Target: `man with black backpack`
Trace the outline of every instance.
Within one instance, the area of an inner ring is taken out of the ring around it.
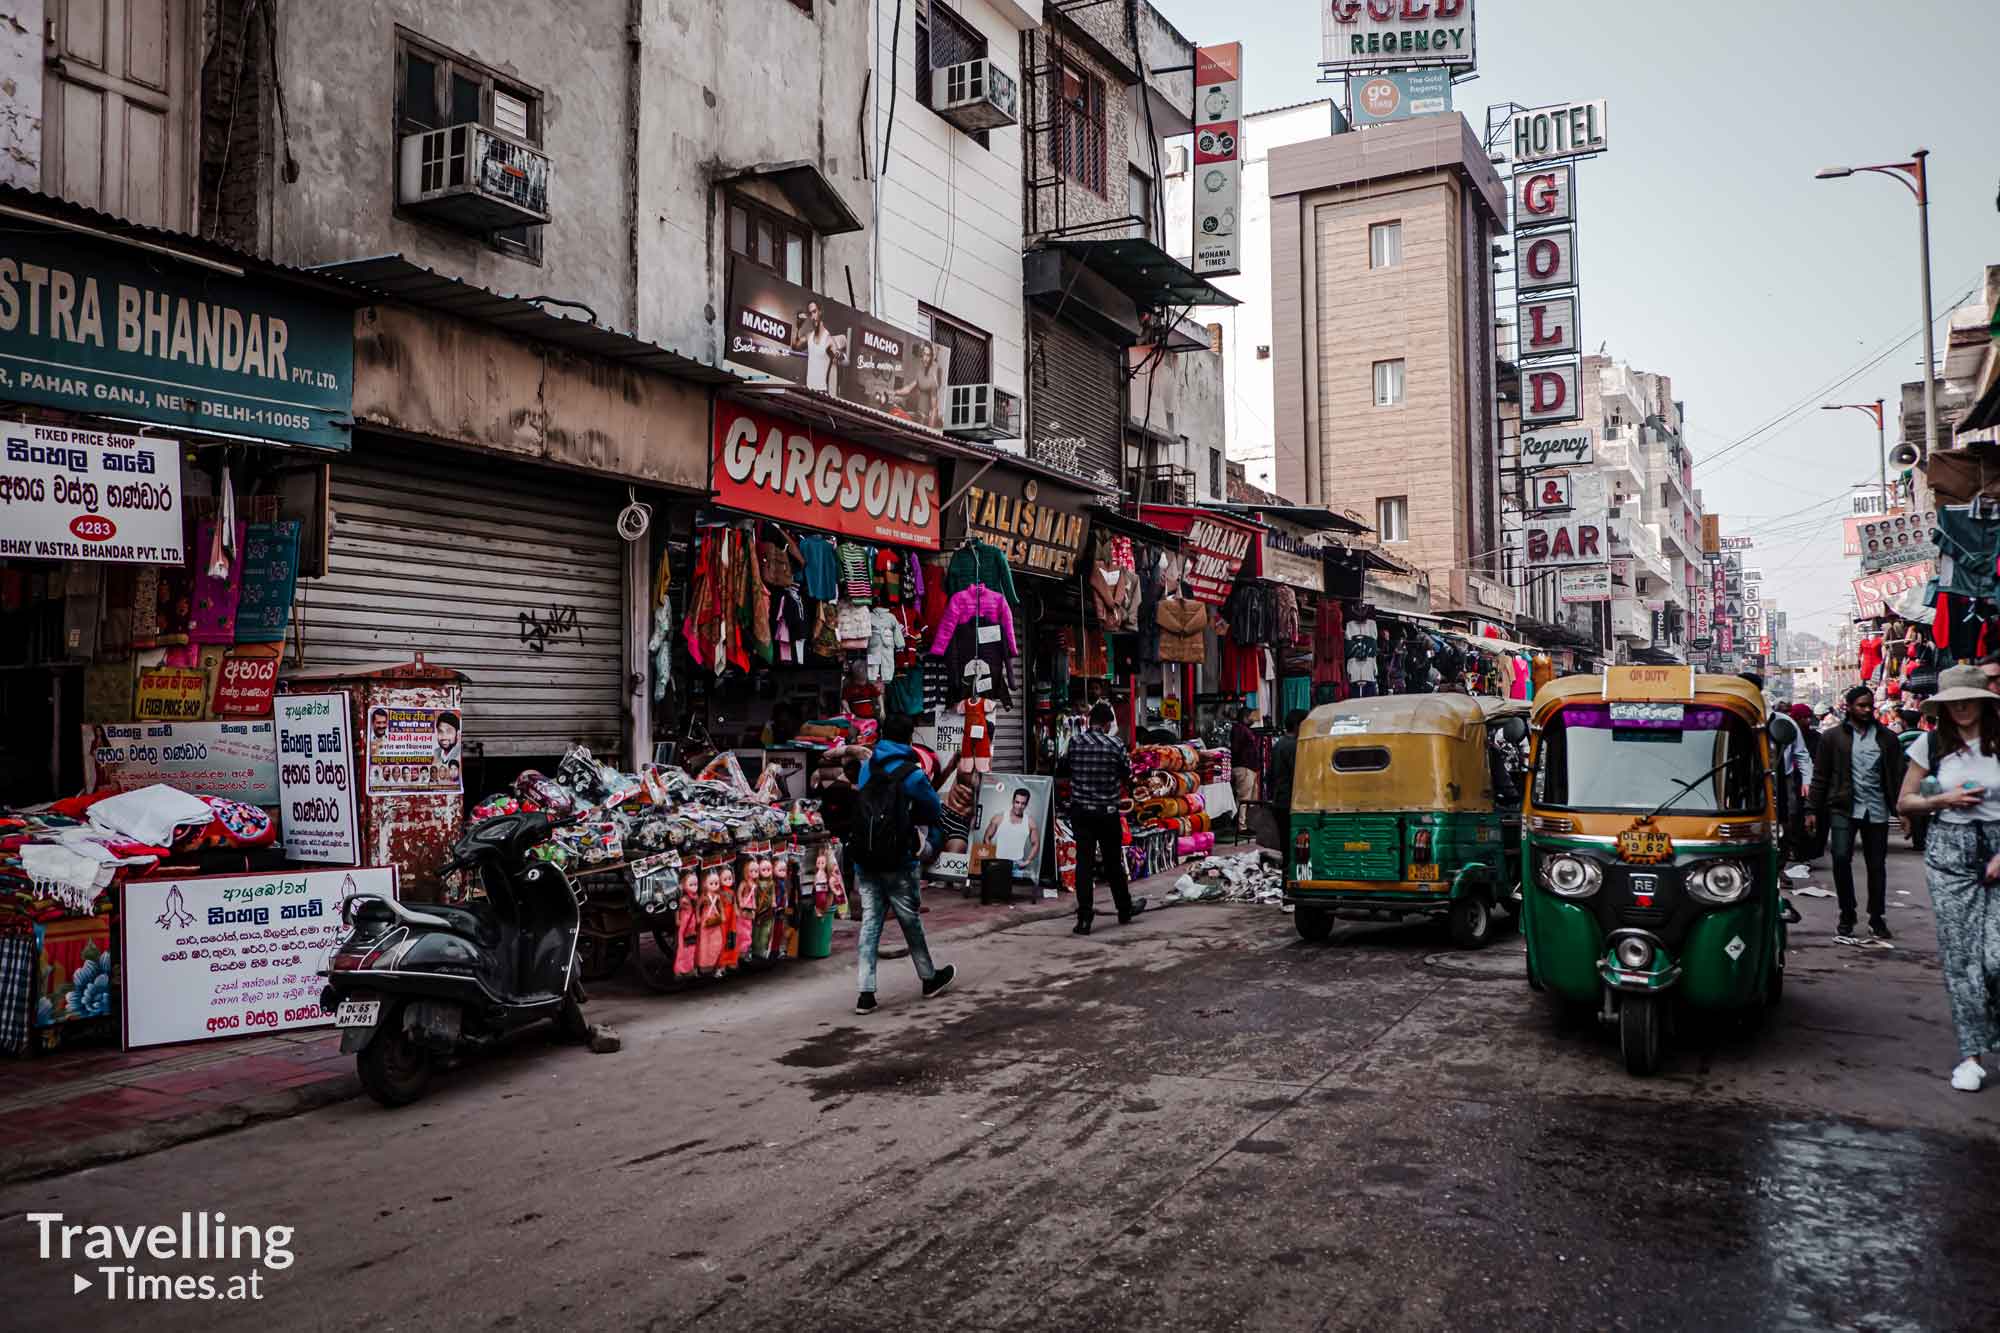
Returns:
[[[920,917],[918,825],[935,826],[942,813],[941,802],[919,766],[913,749],[914,721],[907,713],[887,717],[870,760],[862,766],[849,846],[864,918],[859,943],[857,1014],[870,1014],[878,1007],[875,994],[879,946],[887,911],[893,911],[905,937],[926,999],[944,992],[956,978],[954,966],[933,966]]]

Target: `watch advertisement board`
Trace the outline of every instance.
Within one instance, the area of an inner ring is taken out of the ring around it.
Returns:
[[[1240,220],[1242,212],[1243,108],[1242,77],[1243,48],[1240,42],[1197,48],[1195,62],[1195,119],[1193,152],[1195,192],[1193,254],[1192,271],[1205,278],[1240,274]]]

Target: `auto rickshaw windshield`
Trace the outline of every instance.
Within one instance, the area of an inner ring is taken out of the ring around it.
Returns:
[[[1588,704],[1564,708],[1547,721],[1538,749],[1533,780],[1533,802],[1538,809],[1650,812],[1688,786],[1686,793],[1670,806],[1672,814],[1758,814],[1762,808],[1757,733],[1745,720],[1720,707],[1652,708],[1653,717],[1615,716],[1616,704]]]

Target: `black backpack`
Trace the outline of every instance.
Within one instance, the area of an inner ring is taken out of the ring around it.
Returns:
[[[864,870],[887,873],[905,869],[915,851],[915,830],[910,818],[911,803],[903,789],[903,780],[916,766],[908,760],[893,760],[874,770],[861,790],[849,847],[856,864]]]

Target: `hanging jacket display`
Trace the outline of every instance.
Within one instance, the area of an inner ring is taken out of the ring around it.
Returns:
[[[1316,687],[1345,685],[1347,681],[1346,623],[1343,608],[1337,600],[1324,598],[1319,607],[1312,637],[1312,681]]]
[[[1161,562],[1159,549],[1142,545],[1138,550],[1140,597],[1137,618],[1139,637],[1137,654],[1140,662],[1149,663],[1161,660],[1161,623],[1158,617],[1158,608],[1166,591],[1161,580]]]
[[[1209,624],[1209,608],[1198,600],[1176,596],[1161,598],[1154,618],[1158,627],[1158,659],[1165,662],[1198,664],[1204,661],[1206,651],[1204,637]]]
[[[834,601],[838,593],[839,569],[836,546],[829,538],[813,536],[800,539],[799,546],[803,562],[802,577],[807,595],[820,603]]]
[[[967,619],[953,630],[944,646],[947,698],[954,703],[971,695],[991,695],[1011,708],[1013,701],[1007,679],[1007,666],[1015,654],[1011,647],[1011,634],[1004,643],[998,635],[988,635],[996,626]]]
[[[1128,631],[1137,628],[1137,613],[1140,600],[1139,580],[1135,571],[1121,568],[1112,563],[1101,562],[1093,567],[1089,585],[1092,605],[1102,629],[1113,632]]]
[[[1991,501],[1967,506],[1943,506],[1935,513],[1938,591],[1971,598],[2000,598],[2000,515],[1994,515]]]
[[[1346,650],[1347,670],[1350,681],[1358,684],[1374,684],[1380,680],[1379,661],[1380,646],[1376,623],[1371,617],[1350,621],[1347,628]]]
[[[1006,655],[1010,659],[1017,655],[1013,613],[1005,597],[984,585],[967,587],[952,596],[935,632],[931,649],[932,655],[943,655],[953,637],[961,627],[970,624],[995,631],[992,641],[1004,642]]]
[[[999,548],[975,538],[967,540],[951,558],[945,581],[946,595],[955,595],[970,587],[985,586],[1001,594],[1012,609],[1019,609],[1020,602],[1007,557]]]

